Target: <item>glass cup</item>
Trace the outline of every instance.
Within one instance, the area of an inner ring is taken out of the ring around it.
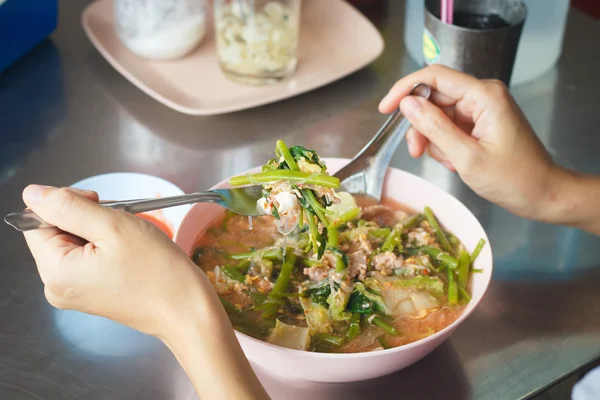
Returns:
[[[141,57],[156,60],[171,60],[183,57],[196,48],[206,33],[206,19],[205,0],[114,0],[115,23],[117,36],[130,51]]]
[[[296,71],[299,34],[301,0],[214,0],[214,16],[217,53],[221,69],[226,76],[233,81],[245,84],[260,85],[278,82],[292,75]]]

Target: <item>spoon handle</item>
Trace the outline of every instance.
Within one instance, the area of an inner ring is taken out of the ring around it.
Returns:
[[[217,193],[209,191],[154,199],[140,199],[120,201],[100,202],[102,206],[119,210],[134,214],[172,207],[194,203],[202,201],[209,202],[219,202],[222,200],[221,196]],[[27,231],[37,229],[51,228],[55,226],[48,223],[35,213],[31,211],[24,211],[7,214],[4,219],[6,223],[19,231]]]
[[[339,178],[343,189],[351,193],[365,193],[380,201],[385,175],[389,164],[399,145],[410,128],[410,123],[398,109],[392,113],[374,136],[360,152],[344,167],[336,173],[335,177]],[[431,88],[427,85],[420,83],[413,88],[410,94],[428,99],[431,93]]]

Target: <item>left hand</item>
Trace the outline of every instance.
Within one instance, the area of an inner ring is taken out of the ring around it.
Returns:
[[[171,334],[174,326],[186,320],[191,315],[219,314],[220,303],[206,276],[176,244],[150,222],[127,213],[100,206],[96,192],[86,192],[68,188],[57,188],[32,185],[24,189],[23,198],[28,207],[49,223],[59,227],[25,232],[25,238],[35,260],[44,285],[46,298],[54,307],[76,310],[108,318],[143,332],[163,338]]]

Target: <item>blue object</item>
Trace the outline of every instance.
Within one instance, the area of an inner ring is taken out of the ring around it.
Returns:
[[[0,74],[10,67],[16,61],[31,50],[45,39],[56,29],[58,18],[58,0],[0,0]]]

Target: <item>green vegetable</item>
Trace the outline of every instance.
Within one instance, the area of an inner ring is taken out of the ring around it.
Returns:
[[[439,261],[443,263],[448,267],[454,269],[458,267],[458,260],[449,254],[435,247],[431,246],[426,246],[416,249],[416,250],[428,255],[433,259]]]
[[[346,254],[338,248],[328,247],[328,250],[332,252],[336,260],[336,271],[340,272],[341,271],[345,270],[348,266],[349,261]]]
[[[385,349],[389,349],[390,347],[388,343],[386,341],[383,335],[382,335],[377,338],[377,339],[381,346]]]
[[[275,294],[280,293],[284,293],[287,289],[291,275],[293,271],[296,259],[296,256],[291,248],[288,248],[286,252],[285,260],[281,268],[281,270],[273,288],[271,292]]]
[[[301,158],[306,159],[310,163],[319,165],[324,171],[325,165],[320,159],[316,151],[307,149],[303,147],[298,145],[294,145],[289,148],[289,152],[295,161]],[[284,142],[279,141],[282,143]]]
[[[239,282],[244,282],[245,280],[245,275],[241,273],[236,269],[234,267],[228,266],[224,266],[223,268],[222,266],[222,271],[230,278]]]
[[[282,265],[281,270],[270,294],[271,298],[279,294],[286,292],[288,287],[290,278],[293,271],[296,259],[296,255],[293,253],[293,249],[287,249],[284,263]],[[263,310],[263,318],[269,319],[275,317],[279,304],[273,302],[266,304]]]
[[[330,294],[326,302],[329,304],[329,310],[331,318],[334,322],[345,322],[350,320],[352,315],[349,312],[345,311],[351,294],[350,290],[344,290],[341,286],[334,284]]]
[[[286,144],[281,140],[277,140],[276,145],[276,149],[275,151],[277,156],[283,157],[288,169],[293,170],[299,170],[299,168],[294,157],[293,157]]]
[[[353,339],[357,337],[360,333],[361,331],[360,325],[361,319],[361,314],[357,312],[353,313],[351,318],[349,328],[345,336],[349,339]]]
[[[329,306],[328,299],[331,293],[331,287],[328,283],[312,288],[306,291],[305,292],[312,301],[326,308],[330,307]]]
[[[459,262],[457,270],[458,273],[457,282],[459,286],[466,287],[468,282],[469,277],[470,263],[470,257],[468,252],[462,249],[459,253]]]
[[[338,347],[342,345],[344,341],[344,337],[332,334],[322,333],[318,334],[313,338],[318,342],[323,342],[333,347]]]
[[[245,274],[250,265],[250,261],[248,260],[242,260],[237,263],[238,264],[231,265],[232,267],[241,272]],[[261,260],[265,263],[270,263],[272,266],[272,261],[265,259],[266,260]]]
[[[347,309],[354,313],[366,314],[370,314],[376,312],[373,307],[373,304],[363,295],[359,291],[354,291],[351,295],[348,304]]]
[[[328,235],[327,239],[327,243],[328,247],[337,248],[339,245],[339,233],[338,229],[334,227],[330,227],[327,231],[327,235]]]
[[[282,259],[282,252],[280,248],[272,248],[274,249],[269,249],[261,253],[261,258],[265,259],[274,260]],[[229,257],[236,260],[251,260],[255,256],[256,252],[247,252],[243,253],[237,253],[229,254]]]
[[[402,251],[401,236],[401,230],[394,228],[390,233],[383,244],[381,248],[382,252],[393,252],[396,247],[400,251]]]
[[[447,234],[447,235],[449,242],[452,246],[456,246],[460,244],[460,242],[457,237],[450,233]]]
[[[278,140],[276,146],[277,159],[270,160],[262,169],[260,173],[234,177],[229,180],[231,185],[260,184],[266,185],[282,181],[290,182],[298,198],[301,208],[299,225],[303,227],[305,218],[308,222],[312,247],[319,260],[322,256],[326,248],[325,236],[320,234],[318,227],[319,221],[326,229],[329,225],[326,207],[330,206],[331,201],[325,195],[317,199],[315,190],[303,186],[317,186],[336,189],[340,186],[339,179],[327,174],[325,164],[321,162],[316,152],[307,149],[301,146],[293,146],[289,149],[283,141]],[[305,172],[300,170],[298,162],[318,165],[321,172]],[[265,188],[262,196],[269,196],[270,188]],[[275,207],[273,212],[274,218],[280,218]],[[314,215],[317,219],[315,222]]]
[[[250,291],[248,294],[254,304],[255,308],[260,307],[265,304],[265,303],[268,299],[268,297],[264,294],[254,291]]]
[[[395,328],[378,316],[376,315],[372,315],[368,317],[368,321],[373,325],[377,326],[384,330],[387,333],[393,336],[400,336],[402,332],[400,332]]]
[[[419,214],[415,214],[405,219],[401,223],[404,229],[405,230],[410,229],[416,226],[420,223],[423,218],[423,215]]]
[[[339,233],[336,227],[331,227],[327,229],[327,236],[328,248],[333,254],[336,260],[336,271],[342,271],[347,268],[348,264],[348,260],[346,254],[338,248],[339,244]]]
[[[337,192],[336,196],[340,201],[328,207],[327,211],[330,215],[330,227],[338,227],[356,219],[361,215],[361,210],[356,203],[356,201],[352,195],[346,192]]]
[[[485,240],[483,238],[479,240],[475,248],[470,256],[470,263],[473,264],[477,258],[480,253],[482,249],[485,244]]]
[[[475,273],[483,273],[483,269],[472,269],[472,272]]]
[[[382,297],[367,290],[363,283],[357,282],[355,285],[355,290],[351,295],[348,304],[348,310],[354,313],[371,314],[377,312],[386,313],[386,307]]]
[[[316,198],[313,190],[309,189],[302,189],[303,200],[305,198],[309,206],[310,207],[304,207],[308,210],[313,212],[312,213],[316,215],[320,222],[326,227],[329,225],[328,219],[325,215],[325,210],[318,202]]]
[[[244,176],[238,176],[230,178],[229,184],[233,186],[237,186],[253,184],[268,184],[283,180],[293,182],[297,184],[300,183],[307,185],[311,185],[337,189],[340,185],[339,179],[324,173],[318,173],[304,172],[296,170],[270,170],[253,174],[249,174]]]
[[[299,210],[298,221],[298,225],[300,229],[303,229],[304,225],[304,208],[302,207],[301,206]]]
[[[326,244],[323,243],[322,236],[318,231],[317,224],[315,220],[315,216],[309,213],[308,213],[307,217],[309,226],[310,234],[310,239],[313,249],[313,253],[318,254],[321,250],[321,248],[325,248]],[[319,260],[322,257],[318,257]]]
[[[429,223],[429,224],[434,231],[442,247],[446,252],[450,253],[452,252],[452,248],[444,232],[441,228],[434,214],[430,207],[425,207],[424,212],[425,217]]]
[[[455,282],[454,272],[453,270],[448,268],[447,270],[448,288],[448,303],[449,305],[453,305],[457,304],[458,300],[458,290],[456,280]]]
[[[369,235],[373,237],[374,238],[381,239],[385,239],[390,235],[391,231],[389,228],[380,228],[382,229],[377,228],[379,229],[374,229],[369,231]]]
[[[333,330],[333,322],[332,322],[327,308],[313,301],[309,298],[300,298],[300,302],[303,309],[307,324],[311,335],[314,335],[318,333],[331,333]]]
[[[471,301],[471,296],[466,289],[459,285],[458,288],[459,294],[460,294],[462,299],[467,303]]]
[[[308,267],[316,267],[322,264],[323,263],[319,260],[316,260],[307,258],[303,258],[302,257],[301,262]]]
[[[239,314],[240,312],[241,311],[232,304],[232,303],[225,299],[219,296],[219,298],[227,313],[230,314]]]
[[[326,227],[329,225],[328,221],[324,213],[325,209],[320,204],[317,200],[313,190],[309,189],[301,189],[302,197],[299,199],[301,203],[306,200],[307,204],[303,204],[303,207],[313,214],[315,214],[321,223]],[[287,167],[292,171],[288,172],[300,173],[298,165],[284,142],[278,139],[276,146],[276,152],[284,158]],[[339,179],[325,174],[316,174],[308,172],[309,177],[314,180],[314,177],[322,175],[323,179],[320,181],[309,182],[306,178],[303,183],[337,189],[340,185]],[[291,179],[285,178],[287,180]]]
[[[358,218],[361,212],[360,208],[356,208],[348,211],[341,215],[337,218],[332,220],[330,226],[334,226],[337,227],[341,226]]]

